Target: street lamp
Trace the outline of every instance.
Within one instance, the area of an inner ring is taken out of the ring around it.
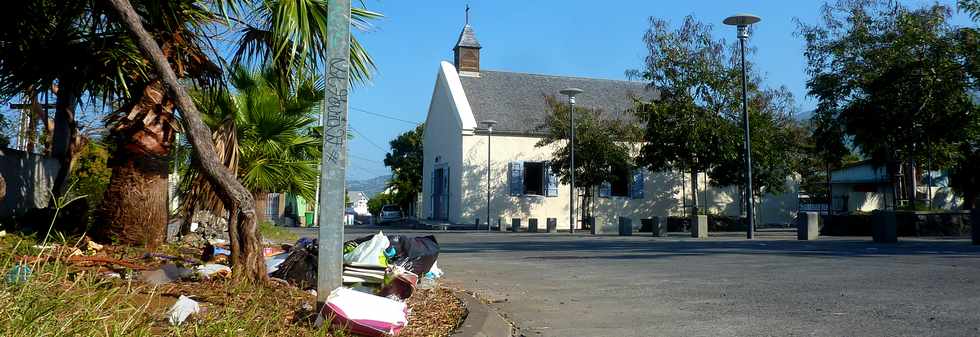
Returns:
[[[570,176],[570,193],[569,197],[570,201],[570,208],[569,212],[570,218],[570,234],[574,234],[574,227],[576,222],[575,217],[575,163],[574,159],[575,149],[575,122],[574,118],[575,106],[575,96],[582,93],[583,90],[576,88],[567,88],[559,91],[560,94],[567,95],[570,108],[570,139],[569,143],[570,149],[570,164],[569,168]]]
[[[747,208],[747,238],[751,240],[754,236],[754,221],[753,217],[754,203],[752,184],[752,176],[751,153],[750,134],[749,117],[747,109],[746,69],[745,58],[745,44],[749,35],[748,26],[760,22],[761,18],[754,15],[741,13],[726,18],[722,23],[737,27],[737,35],[740,45],[742,80],[742,111],[744,134],[744,161],[746,174],[745,177],[745,188]]]
[[[492,231],[491,230],[491,183],[492,185],[491,176],[491,139],[493,128],[493,126],[497,124],[497,121],[493,120],[486,120],[481,122],[481,124],[485,125],[487,130],[488,142],[487,147],[488,151],[487,156],[487,172],[486,170],[487,178],[487,219],[486,217],[488,232]]]

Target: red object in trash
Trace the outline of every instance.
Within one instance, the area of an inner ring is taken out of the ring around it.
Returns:
[[[407,324],[407,305],[401,302],[341,287],[332,291],[321,311],[321,319],[329,319],[334,328],[345,328],[353,333],[368,336],[396,336]]]

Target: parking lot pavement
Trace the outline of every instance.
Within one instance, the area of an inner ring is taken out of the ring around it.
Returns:
[[[762,232],[755,241],[744,240],[742,233],[715,234],[707,240],[693,239],[681,232],[666,238],[605,236],[454,231],[443,232],[385,229],[386,233],[435,234],[441,245],[439,265],[446,273],[446,283],[473,290],[497,302],[492,305],[514,321],[526,336],[980,336],[980,248],[963,239],[903,239],[897,244],[872,244],[869,238],[822,238],[817,241],[795,241],[793,232]],[[349,228],[348,238],[375,232],[377,228]]]

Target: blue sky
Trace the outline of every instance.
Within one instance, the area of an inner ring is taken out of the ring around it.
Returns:
[[[640,67],[645,53],[642,37],[648,26],[648,18],[654,15],[678,23],[689,13],[704,22],[715,23],[715,36],[734,41],[735,29],[719,23],[733,13],[746,12],[762,16],[762,22],[756,26],[750,44],[759,49],[754,59],[765,75],[768,86],[785,85],[793,92],[800,112],[811,110],[815,102],[805,96],[805,61],[802,54],[803,41],[795,36],[796,18],[807,23],[816,23],[823,1],[588,1],[580,0],[546,1],[480,0],[468,1],[428,1],[366,0],[367,8],[386,14],[385,18],[376,22],[373,31],[357,34],[376,61],[378,70],[371,84],[358,86],[350,97],[350,125],[355,129],[355,137],[349,144],[350,154],[349,179],[363,179],[390,173],[382,163],[390,139],[413,128],[412,124],[370,114],[383,114],[407,121],[421,122],[425,120],[439,61],[452,59],[452,48],[464,23],[464,6],[471,5],[470,21],[483,48],[481,52],[481,68],[496,70],[615,79],[624,79],[624,70]],[[929,1],[903,1],[911,6],[933,3]],[[966,23],[962,15],[957,15],[956,23]],[[952,4],[950,0],[938,2]]]

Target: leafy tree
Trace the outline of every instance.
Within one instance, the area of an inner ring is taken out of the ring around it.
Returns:
[[[82,148],[78,155],[77,162],[73,167],[70,177],[74,184],[73,192],[79,195],[86,195],[85,201],[92,207],[98,207],[101,203],[103,194],[109,183],[112,171],[107,165],[109,154],[109,150],[106,145],[98,141],[89,141]]]
[[[959,145],[969,138],[969,126],[976,122],[977,109],[969,93],[976,89],[977,77],[976,66],[970,62],[977,49],[968,47],[969,36],[975,36],[975,30],[954,29],[949,23],[951,9],[943,5],[935,4],[911,9],[895,1],[841,1],[824,7],[822,23],[813,25],[800,24],[800,33],[806,41],[810,93],[818,99],[818,107],[814,117],[818,122],[820,150],[828,159],[839,156],[844,137],[874,163],[887,167],[898,195],[907,199],[915,199],[914,183],[916,168],[923,163],[931,163],[931,168],[952,166],[960,156]]]
[[[408,210],[416,201],[418,195],[422,189],[423,143],[424,123],[410,131],[403,133],[390,142],[391,151],[385,155],[384,164],[391,168],[393,174],[387,185],[395,190],[394,200],[404,210]]]
[[[581,107],[575,107],[575,177],[576,187],[584,191],[580,209],[584,217],[591,217],[596,187],[605,182],[614,182],[620,177],[615,173],[632,170],[631,142],[637,141],[639,132],[624,121],[612,119],[604,115],[601,110],[591,110]],[[571,179],[569,138],[570,130],[570,110],[568,105],[560,102],[553,96],[544,96],[551,110],[545,121],[546,135],[535,145],[538,147],[553,146],[554,150],[550,162],[550,168],[563,184],[570,184]]]
[[[804,159],[799,149],[806,144],[801,144],[795,133],[796,124],[793,118],[794,104],[791,93],[784,87],[776,89],[759,89],[762,81],[759,76],[749,76],[748,104],[751,144],[753,197],[758,198],[765,194],[778,194],[786,191],[787,179],[800,172]],[[740,185],[745,181],[744,159],[740,156],[723,156],[724,160],[711,172],[712,184],[720,186],[731,186]],[[744,135],[740,116],[730,115],[726,120],[728,125],[726,138],[729,143],[725,148],[730,149],[735,148],[740,155],[743,151]]]
[[[297,90],[287,90],[282,83],[286,82],[276,70],[268,69],[259,72],[237,67],[232,69],[229,81],[235,91],[199,92],[197,96],[197,105],[209,112],[204,115],[206,124],[214,131],[214,139],[222,150],[218,155],[218,159],[234,172],[245,187],[252,193],[258,208],[265,204],[267,193],[278,192],[298,194],[307,200],[314,200],[319,174],[317,165],[320,157],[320,137],[313,130],[316,126],[316,109],[323,97],[323,90],[315,79],[295,80]],[[184,173],[182,189],[187,192],[185,207],[189,211],[196,209],[207,209],[214,214],[224,214],[224,209],[219,198],[215,195],[193,164]]]
[[[370,213],[376,216],[380,215],[381,210],[383,206],[393,204],[397,204],[399,198],[394,194],[386,192],[383,192],[376,195],[368,200],[368,209]]]
[[[660,99],[649,102],[636,101],[635,111],[646,126],[644,137],[645,144],[642,148],[639,162],[652,171],[678,170],[691,173],[693,213],[697,214],[697,180],[699,173],[709,173],[720,165],[735,158],[738,149],[728,138],[734,131],[723,113],[736,110],[735,90],[738,78],[736,71],[726,64],[724,41],[714,39],[711,33],[712,26],[698,21],[692,16],[686,16],[679,27],[673,29],[667,20],[650,17],[650,26],[643,38],[648,53],[642,68],[627,71],[627,75],[647,81],[651,86],[660,90]]]

